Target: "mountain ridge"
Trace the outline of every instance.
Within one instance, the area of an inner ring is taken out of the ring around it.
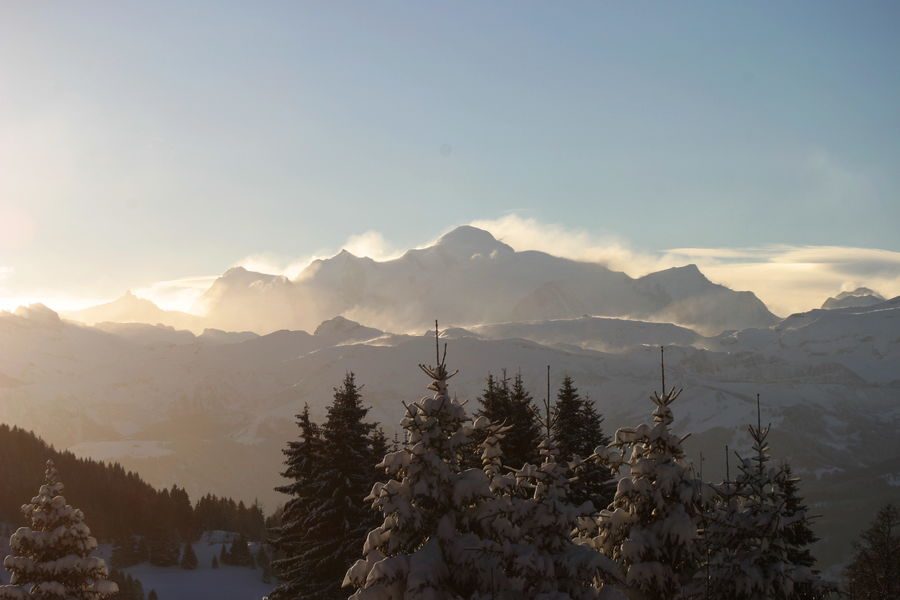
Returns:
[[[575,317],[585,314],[677,323],[708,334],[751,327],[768,327],[779,321],[752,292],[737,292],[709,280],[695,264],[676,267],[634,278],[598,263],[572,260],[537,251],[517,251],[487,231],[471,226],[462,226],[449,231],[428,247],[410,249],[398,257],[382,261],[356,256],[345,249],[330,258],[316,259],[295,280],[233,266],[216,279],[195,304],[205,315],[201,317],[147,307],[148,301],[129,295],[112,303],[65,315],[87,322],[128,320],[165,324],[198,332],[208,328],[266,333],[282,329],[310,330],[327,319],[342,316],[382,330],[413,331],[435,316],[460,326],[501,322]],[[134,314],[127,314],[126,305],[135,306]]]

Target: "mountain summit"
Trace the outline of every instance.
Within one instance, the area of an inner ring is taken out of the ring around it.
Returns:
[[[399,258],[381,262],[343,252],[331,258],[315,261],[295,280],[233,268],[216,281],[201,299],[207,313],[207,327],[265,332],[286,328],[310,329],[339,315],[388,331],[416,331],[437,316],[448,324],[462,325],[577,317],[583,314],[671,321],[696,328],[703,333],[773,325],[778,320],[751,292],[736,292],[708,280],[695,265],[673,268],[636,279],[597,263],[575,261],[536,251],[518,252],[488,232],[472,226],[458,226],[428,247],[410,250]]]
[[[496,252],[502,252],[509,253],[514,252],[512,248],[496,239],[490,232],[471,226],[460,226],[445,234],[437,241],[436,247],[444,249],[454,254],[469,257],[480,254],[487,255]]]
[[[885,301],[885,298],[877,292],[865,287],[860,287],[854,290],[841,292],[836,296],[828,298],[821,307],[824,309],[835,309],[857,307],[866,307],[875,305]]]

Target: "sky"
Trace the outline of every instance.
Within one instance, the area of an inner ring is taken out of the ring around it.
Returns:
[[[777,313],[809,308],[844,288],[867,284],[887,295],[900,295],[900,17],[897,2],[609,2],[94,2],[88,3],[0,2],[0,309],[38,300],[63,310],[115,297],[132,288],[168,307],[183,308],[214,277],[237,263],[290,274],[310,259],[346,248],[381,259],[426,243],[456,225],[475,222],[521,249],[535,248],[612,265],[633,275],[694,261],[714,280],[758,293]]]

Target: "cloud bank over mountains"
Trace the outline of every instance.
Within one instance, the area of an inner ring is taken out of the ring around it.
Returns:
[[[535,249],[575,260],[597,262],[633,276],[641,276],[654,271],[694,263],[712,280],[736,290],[751,290],[774,312],[783,316],[819,306],[824,298],[865,285],[880,291],[887,297],[900,296],[900,252],[886,250],[840,246],[801,246],[785,244],[740,248],[685,247],[653,252],[637,250],[628,242],[614,237],[596,236],[585,230],[570,228],[512,214],[497,219],[473,221],[472,225],[485,229],[518,250]]]
[[[517,251],[485,230],[463,225],[441,236],[434,244],[406,251],[397,258],[380,261],[345,250],[327,259],[316,259],[294,277],[260,272],[234,266],[212,282],[195,304],[199,315],[192,324],[183,312],[153,312],[156,307],[129,294],[111,303],[67,314],[72,318],[90,323],[107,321],[163,323],[200,332],[204,327],[263,333],[284,329],[311,330],[323,321],[340,315],[384,329],[403,332],[415,331],[435,317],[457,326],[600,315],[685,324],[707,334],[749,327],[769,327],[778,320],[752,292],[737,292],[709,281],[694,264],[665,269],[635,278],[597,262],[574,260],[535,250]]]
[[[499,218],[474,220],[471,225],[489,232],[516,251],[538,250],[562,258],[599,264],[634,277],[693,263],[712,281],[736,290],[753,291],[775,315],[783,316],[820,306],[826,298],[864,286],[877,290],[886,297],[900,296],[900,251],[840,246],[801,246],[784,244],[753,247],[683,247],[658,250],[642,250],[629,240],[538,220],[518,214],[509,214]],[[400,258],[405,252],[379,231],[369,230],[350,236],[339,248],[322,248],[301,257],[259,253],[236,261],[232,266],[263,274],[282,276],[293,282],[314,274],[313,266],[338,254],[342,248],[357,257],[382,262]],[[150,300],[164,309],[198,313],[201,307],[197,302],[217,278],[219,274],[202,274],[195,276],[155,282],[133,289],[136,295]],[[74,300],[60,290],[43,290],[39,293],[16,294],[14,288],[16,270],[10,266],[0,266],[0,309],[13,310],[17,305],[42,302],[60,310],[70,311],[100,303],[95,298]],[[437,236],[416,246],[416,251],[435,245],[441,237]]]

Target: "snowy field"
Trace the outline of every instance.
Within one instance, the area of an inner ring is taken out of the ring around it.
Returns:
[[[211,568],[212,557],[219,555],[224,540],[230,539],[230,534],[223,532],[207,532],[192,546],[198,558],[198,568],[192,571],[184,570],[178,567],[157,567],[144,563],[124,570],[140,580],[147,596],[151,590],[156,590],[159,600],[196,600],[208,598],[218,600],[259,600],[275,586],[261,582],[262,571],[257,568],[222,566],[216,570]],[[0,541],[0,559],[9,553],[9,536],[1,536]],[[111,546],[103,544],[97,554],[105,557],[108,565]],[[4,569],[0,569],[0,584],[8,583],[10,574]],[[256,553],[258,544],[250,543],[251,553]],[[6,531],[14,526],[7,524]]]
[[[184,570],[178,567],[156,567],[146,563],[126,569],[128,573],[141,581],[146,595],[152,589],[156,590],[159,600],[195,600],[203,598],[214,598],[218,600],[259,600],[274,587],[261,581],[262,570],[245,567],[221,566],[217,569],[211,569],[212,558],[220,553],[225,535],[221,532],[209,532],[192,545],[198,559],[198,569],[191,571]],[[256,544],[250,543],[251,552],[255,554],[257,549]]]

